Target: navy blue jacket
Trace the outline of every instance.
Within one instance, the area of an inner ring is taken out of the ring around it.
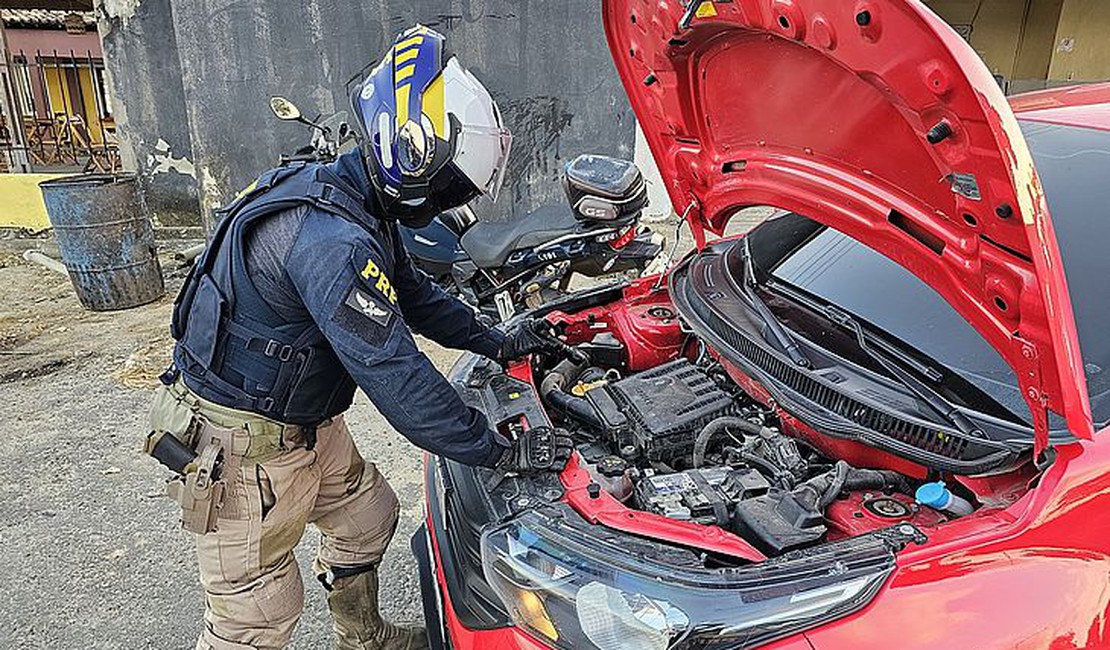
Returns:
[[[444,346],[496,357],[504,335],[479,323],[471,309],[445,292],[413,264],[399,236],[395,222],[375,217],[362,205],[361,215],[337,209],[330,203],[308,201],[265,214],[244,217],[253,202],[281,195],[311,176],[323,178],[357,198],[370,185],[358,152],[351,152],[322,170],[309,166],[255,198],[248,197],[225,218],[244,221],[231,224],[206,263],[210,270],[195,299],[174,321],[179,340],[174,361],[190,388],[206,399],[292,423],[312,425],[347,409],[356,383],[395,429],[419,447],[467,464],[493,466],[501,456],[508,443],[491,429],[483,414],[463,404],[457,393],[414,343],[413,331]]]

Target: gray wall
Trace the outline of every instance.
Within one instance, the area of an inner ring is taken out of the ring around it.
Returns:
[[[140,171],[148,204],[158,225],[164,228],[198,225],[197,185],[193,163],[193,149],[186,116],[185,98],[169,0],[110,0],[97,5],[98,24],[112,87],[113,109],[117,122],[121,153],[125,169]]]
[[[419,21],[447,34],[449,46],[493,92],[515,137],[506,189],[491,218],[563,199],[558,181],[563,160],[586,151],[633,157],[634,122],[611,61],[602,30],[599,3],[580,0],[553,2],[546,0],[314,0],[275,2],[268,0],[143,0],[123,37],[130,38],[136,24],[176,38],[162,41],[164,55],[174,48],[179,59],[184,118],[180,107],[166,109],[177,127],[187,124],[188,136],[174,135],[191,143],[191,157],[206,214],[229,199],[261,171],[273,165],[281,152],[290,152],[309,138],[305,128],[277,122],[268,111],[267,98],[277,93],[291,98],[309,115],[346,109],[345,84],[367,64],[380,58],[396,33]],[[130,57],[112,64],[122,100],[128,104],[128,126],[137,124],[131,102],[146,110],[160,103],[132,85],[176,86],[173,65],[124,77],[142,62],[135,49],[116,45],[113,49]],[[165,129],[167,119],[142,120],[137,149],[140,165],[152,145],[149,128]],[[153,4],[173,4],[155,20],[147,14]],[[105,45],[119,38],[107,33]]]

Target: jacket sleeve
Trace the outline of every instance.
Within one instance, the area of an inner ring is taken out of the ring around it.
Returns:
[[[510,443],[492,429],[483,414],[465,405],[455,390],[417,347],[398,306],[399,294],[391,293],[389,281],[379,282],[373,272],[383,273],[382,256],[374,243],[369,241],[334,245],[298,241],[285,267],[307,310],[349,373],[386,419],[396,430],[419,447],[468,465],[495,466]]]
[[[468,350],[496,360],[505,336],[498,330],[484,326],[477,320],[474,310],[458,299],[448,294],[425,273],[414,265],[396,228],[390,228],[395,259],[394,280],[401,308],[406,320],[415,331],[446,347]]]

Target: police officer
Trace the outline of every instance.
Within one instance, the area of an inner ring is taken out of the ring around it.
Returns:
[[[148,452],[180,470],[169,491],[182,505],[184,527],[195,532],[199,568],[206,595],[205,626],[196,647],[206,649],[280,648],[288,641],[302,609],[303,588],[293,551],[310,521],[323,533],[314,567],[327,594],[339,649],[426,648],[424,629],[402,629],[383,621],[378,612],[378,566],[394,532],[400,505],[383,475],[357,451],[343,418],[357,385],[391,424],[416,445],[459,462],[524,473],[560,469],[570,452],[569,440],[544,429],[510,442],[495,432],[482,414],[468,407],[414,343],[413,331],[446,346],[469,350],[503,362],[541,350],[558,351],[560,344],[536,321],[526,321],[504,333],[481,325],[468,307],[446,294],[413,265],[398,237],[397,222],[420,228],[442,211],[485,194],[495,199],[502,181],[511,138],[489,93],[445,48],[442,35],[420,26],[405,32],[350,99],[364,137],[362,147],[327,165],[293,163],[265,173],[226,208],[207,251],[198,261],[177,300],[173,314],[174,362],[155,398]]]

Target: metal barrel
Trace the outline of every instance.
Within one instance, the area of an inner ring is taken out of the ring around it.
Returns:
[[[46,181],[39,184],[62,259],[81,303],[90,310],[101,311],[124,309],[150,303],[164,295],[165,289],[152,227],[136,175],[130,173],[70,176]]]

